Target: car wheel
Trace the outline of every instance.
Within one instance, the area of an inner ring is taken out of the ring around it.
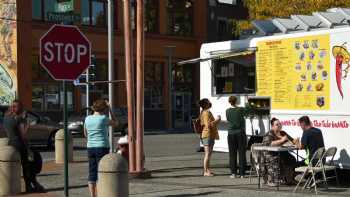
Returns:
[[[50,136],[49,136],[47,144],[47,148],[51,150],[55,148],[55,144],[54,146],[55,142],[55,134],[57,133],[57,129],[56,131],[51,132]]]

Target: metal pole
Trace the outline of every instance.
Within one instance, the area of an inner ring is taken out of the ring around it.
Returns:
[[[136,54],[137,58],[136,62],[137,64],[137,85],[136,108],[136,172],[140,172],[143,171],[144,165],[143,161],[144,153],[143,146],[144,124],[144,67],[144,0],[138,0],[137,3],[137,50]]]
[[[125,51],[125,57],[127,89],[127,95],[128,117],[128,124],[129,146],[129,171],[131,172],[135,172],[136,168],[135,157],[135,138],[134,127],[135,123],[134,108],[134,87],[133,78],[132,58],[131,41],[132,37],[131,33],[130,16],[130,0],[124,0],[124,29]]]
[[[63,113],[64,131],[64,189],[65,197],[69,197],[69,187],[68,170],[68,140],[69,140],[68,136],[68,132],[67,109],[67,94],[66,85],[66,81],[63,81],[63,92],[64,108]]]
[[[89,114],[89,105],[90,107],[89,102],[90,104],[89,97],[89,66],[86,71],[86,116],[90,115]]]
[[[114,25],[113,15],[114,17],[113,10],[113,0],[108,0],[108,65],[109,81],[113,81],[114,79],[114,38],[113,31],[114,33],[114,28],[113,23]],[[113,84],[109,82],[108,86],[109,90],[109,100],[110,106],[113,110],[114,104],[114,95]],[[110,152],[113,152],[114,143],[113,128],[109,126],[109,134],[110,148]],[[111,119],[111,114],[110,117]]]
[[[168,94],[168,112],[169,122],[168,126],[170,130],[173,129],[173,117],[172,100],[173,87],[172,70],[172,58],[175,47],[176,46],[166,46],[165,49],[166,47],[168,58]]]

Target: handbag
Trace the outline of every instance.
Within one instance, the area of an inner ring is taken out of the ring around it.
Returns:
[[[194,133],[201,134],[203,130],[203,125],[201,125],[201,123],[200,118],[194,118],[196,119],[192,119],[192,128]]]

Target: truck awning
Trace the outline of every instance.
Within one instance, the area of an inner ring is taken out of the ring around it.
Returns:
[[[221,52],[213,52],[213,54],[211,57],[205,58],[196,58],[177,62],[177,65],[193,64],[210,60],[221,59],[237,57],[251,55],[255,53],[256,52],[256,48],[248,48],[246,49],[237,51]]]

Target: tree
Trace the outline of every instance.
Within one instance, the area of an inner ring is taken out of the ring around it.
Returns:
[[[289,17],[291,15],[309,15],[313,12],[320,11],[325,11],[330,8],[337,7],[350,7],[350,0],[245,0],[244,2],[246,7],[248,8],[249,16],[249,21],[256,20],[269,19],[278,17],[285,18]],[[250,27],[246,25],[246,22],[242,21],[241,23],[242,25],[238,24],[238,28],[242,30]]]

